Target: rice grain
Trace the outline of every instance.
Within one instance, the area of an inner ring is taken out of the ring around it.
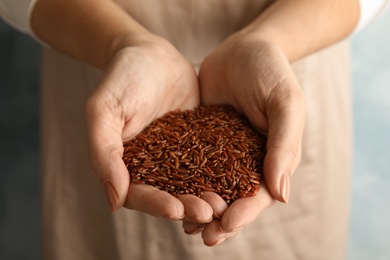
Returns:
[[[124,143],[124,154],[123,159],[129,171],[131,182],[139,184],[146,184],[154,186],[175,196],[182,194],[191,194],[201,197],[204,191],[212,191],[218,193],[229,205],[240,197],[255,196],[259,189],[263,178],[263,162],[266,151],[266,137],[255,130],[246,119],[232,107],[227,105],[212,105],[210,106],[199,106],[193,110],[179,111],[173,111],[154,121],[142,132],[133,139]]]

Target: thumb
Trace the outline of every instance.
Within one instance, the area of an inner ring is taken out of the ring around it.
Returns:
[[[267,116],[269,124],[267,146],[267,152],[264,161],[264,174],[265,180],[270,192],[274,198],[282,202],[288,203],[290,190],[290,178],[299,164],[301,157],[301,150],[302,136],[305,118],[305,106],[304,95],[295,78],[287,78],[276,87],[267,102]]]
[[[112,211],[116,211],[124,205],[127,195],[129,188],[129,183],[130,183],[128,171],[122,159],[122,153],[115,150],[118,150],[109,148],[107,149],[103,149],[100,151],[95,150],[95,152],[90,152],[90,161],[92,168],[102,184],[104,189],[107,200],[108,205]]]
[[[111,210],[114,211],[122,207],[125,202],[129,188],[130,179],[128,171],[122,159],[123,153],[123,144],[121,135],[123,127],[120,116],[116,116],[111,113],[102,109],[107,106],[101,106],[92,98],[89,99],[86,109],[86,114],[87,128],[89,143],[89,150],[90,164],[94,172],[101,182],[105,192],[108,204]]]

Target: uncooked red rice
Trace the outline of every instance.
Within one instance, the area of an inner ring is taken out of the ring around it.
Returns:
[[[149,184],[176,196],[182,194],[192,194],[201,197],[204,191],[212,191],[220,195],[229,205],[238,198],[254,196],[260,188],[259,184],[262,180],[263,161],[266,150],[266,137],[258,133],[243,116],[230,106],[224,105],[199,106],[193,110],[170,112],[153,122],[142,132],[133,139],[124,143],[124,155],[123,159],[129,171],[132,183],[139,184]]]

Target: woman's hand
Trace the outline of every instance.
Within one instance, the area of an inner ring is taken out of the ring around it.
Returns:
[[[213,103],[230,104],[245,115],[257,130],[268,134],[267,151],[264,163],[264,170],[265,182],[256,197],[238,199],[222,213],[220,220],[214,220],[203,228],[202,236],[206,245],[214,245],[233,235],[256,219],[259,214],[274,203],[275,199],[287,203],[289,198],[290,178],[300,162],[301,150],[301,143],[305,114],[305,106],[304,95],[284,53],[275,45],[258,39],[256,36],[238,33],[230,37],[205,59],[200,70],[201,101],[207,104]],[[194,229],[193,224],[186,222],[183,226],[186,233],[190,228]],[[215,204],[213,208],[220,211],[223,206],[221,200],[219,204]]]
[[[115,55],[107,69],[99,85],[89,99],[86,109],[86,115],[90,145],[90,159],[92,167],[104,187],[108,202],[112,210],[117,210],[123,206],[128,208],[138,210],[156,216],[171,219],[189,219],[197,223],[211,222],[213,212],[211,207],[203,200],[194,196],[181,196],[177,198],[165,192],[148,185],[130,185],[129,173],[122,159],[123,153],[123,141],[134,137],[153,120],[172,110],[179,109],[191,109],[199,104],[199,89],[197,77],[193,67],[184,59],[170,43],[156,36],[138,46],[124,48]]]
[[[193,68],[177,51],[172,45],[165,40],[151,33],[130,16],[115,1],[103,0],[39,0],[32,11],[31,25],[34,32],[41,40],[53,48],[78,60],[104,70],[105,74],[97,88],[89,99],[86,109],[87,124],[90,147],[90,159],[93,170],[104,186],[108,202],[112,210],[117,210],[123,206],[157,216],[173,219],[184,219],[199,223],[211,222],[213,210],[205,201],[194,196],[182,196],[175,198],[167,193],[146,185],[130,185],[129,174],[122,160],[124,140],[132,138],[153,120],[172,110],[179,109],[190,109],[199,104],[199,89],[197,77]]]

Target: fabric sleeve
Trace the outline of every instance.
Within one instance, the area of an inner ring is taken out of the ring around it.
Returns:
[[[360,16],[358,24],[354,32],[358,32],[369,24],[383,14],[384,11],[388,8],[390,4],[390,0],[360,0]]]
[[[32,31],[30,24],[30,18],[31,12],[37,0],[0,0],[0,16],[8,23],[15,28],[36,38]],[[355,30],[355,33],[358,32],[370,23],[377,18],[387,9],[390,4],[390,0],[360,0],[360,16],[358,24]]]
[[[0,15],[5,21],[16,29],[20,31],[28,34],[33,35],[33,33],[30,24],[30,18],[31,12],[37,0],[0,0]]]

